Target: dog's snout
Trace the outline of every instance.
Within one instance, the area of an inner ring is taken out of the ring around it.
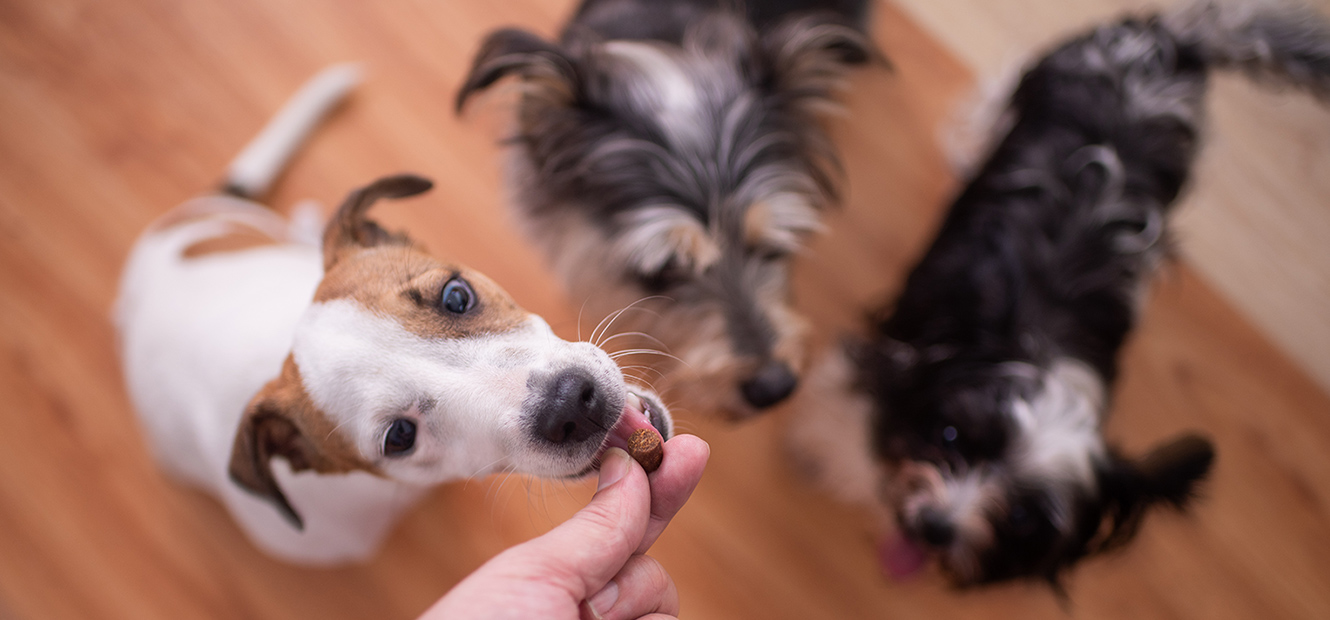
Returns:
[[[557,376],[552,382],[538,413],[538,429],[543,438],[555,444],[583,442],[595,433],[606,429],[606,422],[610,419],[607,398],[597,387],[593,379],[582,372],[568,371]]]
[[[950,544],[955,538],[956,532],[955,528],[948,518],[941,512],[931,509],[924,509],[919,516],[919,536],[928,544],[934,547],[944,547]]]
[[[764,365],[751,377],[742,383],[741,388],[744,397],[753,407],[761,409],[772,406],[784,400],[793,393],[798,384],[798,378],[785,363],[778,361],[770,361]]]

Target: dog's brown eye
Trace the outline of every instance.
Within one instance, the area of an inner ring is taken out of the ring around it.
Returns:
[[[464,280],[457,278],[448,282],[443,289],[440,300],[441,307],[449,312],[456,314],[463,314],[475,306],[475,295],[468,283]]]
[[[385,436],[383,451],[385,456],[394,457],[407,455],[413,450],[416,438],[416,424],[411,420],[404,418],[398,418],[392,422]]]
[[[1034,517],[1022,505],[1014,505],[1010,510],[1008,516],[1008,521],[1013,532],[1019,536],[1026,536],[1030,534],[1034,531],[1036,525]]]
[[[678,263],[677,259],[671,257],[664,265],[654,272],[639,276],[639,282],[645,291],[652,293],[662,292],[682,282],[687,277],[687,273]]]

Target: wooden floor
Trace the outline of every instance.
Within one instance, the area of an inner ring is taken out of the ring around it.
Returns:
[[[0,15],[0,618],[411,618],[486,558],[561,521],[589,496],[589,487],[497,478],[441,488],[408,515],[372,564],[337,571],[284,566],[254,551],[214,500],[164,479],[147,456],[122,386],[108,316],[121,263],[136,234],[156,215],[214,183],[223,165],[302,80],[330,61],[363,60],[371,77],[356,98],[312,144],[281,184],[273,203],[284,208],[303,197],[334,203],[349,188],[384,173],[413,169],[440,181],[432,196],[380,210],[386,222],[408,228],[437,252],[487,272],[567,337],[576,337],[576,307],[563,298],[501,208],[497,147],[504,111],[495,107],[459,120],[450,113],[451,95],[482,32],[502,24],[521,24],[549,34],[569,8],[569,0],[488,2],[255,0],[122,0],[5,0]],[[1119,556],[1086,563],[1069,581],[1075,618],[1330,618],[1330,399],[1182,263],[1165,276],[1128,351],[1110,435],[1131,452],[1184,429],[1202,429],[1216,437],[1220,457],[1205,499],[1191,516],[1162,515],[1147,522],[1138,542]],[[1017,585],[958,595],[931,576],[905,585],[884,581],[873,560],[874,524],[854,508],[837,505],[800,481],[782,452],[782,414],[737,428],[684,419],[683,426],[712,441],[713,461],[696,494],[653,550],[678,582],[686,618],[1063,618],[1068,616],[1045,589]],[[851,200],[797,268],[798,297],[825,340],[898,286],[955,186],[933,137],[972,78],[964,66],[890,5],[882,5],[874,29],[898,71],[860,73],[834,131],[847,156]]]

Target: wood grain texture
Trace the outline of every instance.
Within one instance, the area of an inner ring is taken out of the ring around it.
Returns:
[[[216,501],[162,477],[148,455],[123,391],[108,317],[120,266],[135,236],[153,217],[214,183],[228,159],[304,79],[330,61],[365,61],[369,80],[282,180],[272,202],[283,209],[305,196],[333,204],[349,189],[381,174],[411,170],[439,181],[432,195],[379,209],[385,223],[406,228],[439,254],[483,270],[567,337],[577,337],[576,313],[511,224],[502,206],[498,146],[505,111],[500,99],[459,120],[450,113],[451,96],[482,33],[501,24],[519,24],[550,34],[570,8],[569,0],[482,2],[255,0],[196,1],[11,0],[0,4],[0,374],[0,618],[411,618],[492,554],[560,523],[590,496],[589,485],[498,478],[442,487],[408,514],[374,562],[338,570],[304,570],[270,560],[251,547]],[[1069,582],[1077,618],[1330,618],[1330,399],[1183,264],[1169,269],[1128,352],[1109,435],[1132,452],[1188,427],[1213,433],[1220,450],[1207,498],[1191,516],[1159,515],[1124,554],[1086,564]],[[1017,586],[957,595],[932,577],[895,585],[880,577],[873,555],[874,523],[853,507],[837,506],[788,467],[781,434],[786,412],[735,428],[684,418],[680,425],[712,442],[713,461],[697,493],[652,551],[676,578],[687,618],[1066,618],[1053,597],[1042,588]],[[858,74],[834,133],[846,152],[851,198],[795,270],[799,298],[824,343],[895,289],[926,242],[954,185],[933,136],[971,81],[969,70],[894,8],[882,4],[874,29],[898,69]]]

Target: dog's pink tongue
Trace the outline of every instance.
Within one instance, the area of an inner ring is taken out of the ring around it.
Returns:
[[[922,546],[900,534],[895,534],[886,540],[879,544],[878,554],[881,565],[885,573],[894,581],[906,581],[916,576],[923,570],[928,558],[928,554]]]
[[[639,397],[630,392],[627,396],[627,402],[618,422],[608,435],[603,450],[615,447],[627,450],[629,439],[633,433],[642,428],[649,429],[659,437],[659,432],[654,428],[645,412],[642,401]]]

